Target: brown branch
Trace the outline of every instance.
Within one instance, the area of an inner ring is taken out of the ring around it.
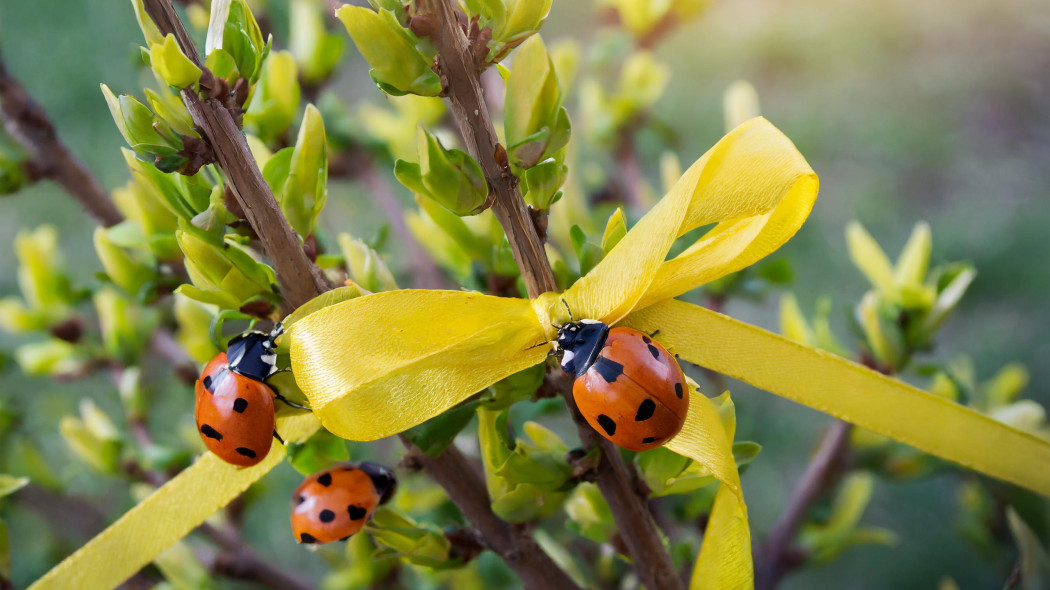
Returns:
[[[0,56],[0,114],[7,132],[34,155],[34,163],[42,175],[57,182],[79,202],[85,211],[101,224],[108,227],[119,223],[123,218],[98,180],[59,138],[53,125],[44,110],[9,73]]]
[[[451,109],[469,153],[480,165],[495,196],[492,209],[507,235],[530,297],[558,289],[541,240],[518,188],[518,179],[511,174],[505,149],[499,145],[479,79],[478,61],[463,29],[462,22],[450,0],[419,0],[419,9],[435,17],[437,27],[430,37],[438,53],[438,68],[446,88]],[[607,501],[642,583],[651,590],[678,589],[683,587],[676,573],[651,515],[641,497],[631,484],[633,480],[616,447],[591,429],[575,410],[567,380],[563,380],[562,391],[577,423],[582,441],[589,445],[598,445],[602,452],[602,461],[596,476],[596,482]]]
[[[499,144],[483,94],[473,50],[459,23],[457,13],[448,0],[420,0],[421,7],[438,18],[439,25],[431,37],[438,52],[438,64],[446,86],[450,107],[468,151],[481,167],[491,192],[495,193],[492,209],[508,237],[514,257],[520,269],[530,297],[558,289],[542,243],[518,188],[518,179],[511,173],[505,148]]]
[[[220,100],[210,97],[203,100],[191,89],[182,89],[181,94],[194,122],[214,150],[225,173],[230,186],[248,221],[259,238],[275,269],[284,299],[292,307],[298,307],[329,287],[328,282],[321,270],[308,259],[298,237],[286,221],[279,206],[248,148],[245,137],[232,114]],[[184,54],[203,68],[198,51],[175,12],[169,0],[144,0],[144,7],[163,35],[173,34]]]
[[[182,94],[195,121],[212,144],[233,184],[244,181],[249,184],[236,187],[238,199],[246,212],[255,211],[257,215],[248,215],[248,222],[260,237],[267,254],[275,262],[276,272],[283,285],[299,277],[312,275],[311,269],[316,269],[303,254],[302,249],[265,184],[240,132],[228,111],[217,101],[210,99],[202,102],[194,93],[184,90]],[[419,460],[427,471],[445,487],[451,499],[465,515],[479,517],[478,521],[471,520],[482,538],[496,540],[492,546],[508,564],[522,575],[548,583],[565,575],[542,549],[531,540],[505,544],[498,541],[507,537],[506,528],[511,526],[495,517],[485,518],[486,511],[491,514],[486,494],[478,495],[477,488],[484,489],[484,485],[473,466],[454,448],[435,459],[419,453]],[[178,40],[189,38],[171,7],[170,0],[144,0],[146,9],[162,33],[174,32]],[[297,282],[301,295],[292,302],[299,304],[331,288],[325,279]],[[183,47],[184,53],[198,60],[196,47]],[[477,485],[469,486],[458,485],[464,481],[472,481]],[[260,183],[259,190],[244,190]],[[555,587],[575,588],[559,584]]]
[[[846,467],[852,424],[836,419],[824,436],[816,453],[810,462],[788,500],[788,504],[780,518],[771,530],[762,546],[756,552],[759,558],[755,572],[755,585],[757,590],[773,590],[784,575],[802,563],[805,557],[793,548],[794,539],[814,503],[827,494]]]
[[[478,470],[460,452],[455,446],[449,446],[439,457],[431,458],[412,446],[405,438],[401,439],[409,449],[408,459],[421,463],[430,477],[442,486],[460,508],[466,518],[478,529],[480,541],[483,545],[501,556],[507,564],[520,578],[525,588],[579,590],[578,586],[551,559],[527,533],[494,515],[486,485]]]

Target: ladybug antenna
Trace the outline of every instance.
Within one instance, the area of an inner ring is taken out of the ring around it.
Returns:
[[[564,299],[561,299],[561,301],[566,308],[568,312],[570,318],[570,322],[574,322],[575,321],[570,307]]]

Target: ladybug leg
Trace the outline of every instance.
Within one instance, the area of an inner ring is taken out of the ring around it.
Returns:
[[[281,394],[274,389],[275,399],[280,401],[289,406],[298,409],[310,411],[312,409],[307,406],[302,405],[291,401],[286,398]]]
[[[282,437],[278,434],[276,430],[274,430],[273,433],[273,437],[277,440],[282,444],[286,444]]]
[[[653,332],[648,334],[649,337],[651,338],[655,338],[660,332],[660,330],[658,329]]]

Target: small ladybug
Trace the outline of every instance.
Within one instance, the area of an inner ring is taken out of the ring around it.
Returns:
[[[225,353],[219,353],[205,367],[195,386],[195,417],[198,429],[207,448],[226,462],[240,466],[250,466],[261,462],[271,449],[271,436],[281,440],[275,430],[274,398],[289,403],[264,382],[277,372],[274,340],[284,331],[279,323],[270,335],[259,332],[246,332],[232,339]]]
[[[625,327],[610,328],[604,323],[594,320],[573,321],[570,310],[570,322],[559,327],[552,354],[559,355],[562,371],[574,376],[573,397],[582,415],[593,428],[621,447],[634,451],[643,451],[660,446],[676,435],[685,421],[689,402],[687,385],[684,374],[674,357],[662,346],[640,331]]]
[[[293,534],[298,542],[310,544],[345,540],[360,530],[372,516],[377,507],[387,502],[395,492],[397,484],[391,469],[369,461],[358,464],[342,463],[307,477],[296,489],[292,496],[293,504],[291,519]]]

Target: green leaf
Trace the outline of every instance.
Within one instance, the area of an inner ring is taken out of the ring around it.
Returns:
[[[425,56],[416,48],[419,39],[400,24],[392,12],[381,8],[378,12],[364,7],[345,5],[336,11],[336,15],[343,23],[357,48],[372,67],[370,74],[380,87],[392,94],[415,94],[423,96],[435,96],[441,92],[441,81],[431,69],[432,59]]]
[[[467,216],[476,215],[486,208],[489,194],[488,184],[480,165],[467,153],[457,149],[445,149],[437,138],[420,126],[418,130],[418,148],[420,180],[425,190],[422,194],[426,195],[453,213],[459,216]],[[414,182],[413,170],[402,166],[403,173],[410,183]]]
[[[336,238],[345,259],[350,279],[371,292],[376,292],[396,289],[397,285],[395,279],[387,266],[380,258],[377,252],[366,245],[363,241],[346,233],[342,233]]]
[[[169,33],[162,42],[150,45],[150,64],[159,77],[168,85],[178,89],[196,85],[202,73],[201,69],[183,54],[173,34]]]
[[[453,442],[455,438],[472,420],[479,402],[471,401],[452,408],[408,430],[403,433],[415,446],[428,456],[437,457]]]
[[[593,483],[585,482],[576,487],[569,497],[564,506],[566,512],[570,519],[569,528],[584,537],[598,543],[607,543],[616,531],[616,525],[609,507],[597,486]]]
[[[919,223],[915,227],[898,260],[894,272],[894,281],[901,286],[921,286],[925,280],[929,265],[932,242],[930,227],[927,223]]]
[[[290,32],[289,48],[299,66],[304,80],[309,83],[318,84],[328,78],[344,52],[346,43],[343,36],[328,33],[324,25],[323,14],[326,10],[324,4],[315,0],[292,0],[290,4],[289,24]]]
[[[327,198],[328,161],[325,128],[320,112],[312,105],[308,105],[305,112],[294,149],[291,154],[288,164],[288,174],[284,184],[277,196],[283,211],[291,226],[304,238],[312,234],[315,221],[320,214]]]
[[[301,91],[296,63],[291,53],[287,51],[272,52],[264,63],[256,89],[244,118],[246,129],[258,136],[266,143],[272,144],[288,130],[298,110],[301,98]]]
[[[445,568],[456,567],[462,563],[461,558],[454,558],[451,554],[451,544],[444,534],[427,525],[422,525],[388,507],[382,507],[377,509],[371,521],[366,527],[379,547],[386,549],[379,552],[376,556],[396,555],[412,564],[435,568]]]
[[[349,453],[344,440],[330,433],[326,430],[321,429],[304,443],[288,442],[286,446],[290,465],[304,475],[309,475],[331,467],[334,463],[349,460]]]
[[[95,231],[94,238],[95,251],[106,273],[112,281],[126,293],[134,297],[140,294],[144,286],[155,281],[157,277],[151,256],[147,256],[141,251],[137,251],[120,245],[113,239],[113,235],[121,231],[121,226],[128,227],[133,225],[126,221],[111,228],[98,227]]]
[[[625,216],[622,207],[618,207],[610,216],[607,222],[603,235],[601,245],[602,250],[607,254],[612,250],[627,233],[627,225]]]
[[[506,87],[505,119],[504,124],[508,149],[512,162],[523,168],[534,166],[547,155],[552,154],[563,146],[551,143],[561,107],[561,92],[553,64],[541,37],[537,35],[525,41],[515,55]],[[530,141],[529,137],[537,137]]]
[[[885,292],[891,291],[894,285],[893,268],[883,250],[859,222],[853,221],[847,225],[846,234],[848,250],[853,263],[868,279],[874,287]]]
[[[1007,522],[1011,533],[1017,543],[1020,555],[1020,577],[1022,590],[1037,590],[1045,588],[1047,583],[1050,583],[1050,556],[1041,544],[1039,539],[1032,530],[1017,513],[1012,506],[1008,506],[1006,510]]]
[[[0,499],[10,495],[27,485],[30,481],[28,477],[17,477],[10,475],[0,473]]]

